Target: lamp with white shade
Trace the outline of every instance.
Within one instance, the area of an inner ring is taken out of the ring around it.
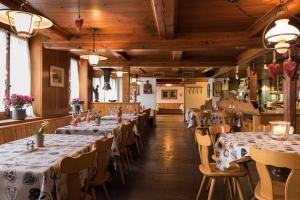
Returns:
[[[49,19],[40,15],[29,12],[29,3],[26,1],[20,5],[21,9],[19,10],[14,10],[6,9],[0,10],[0,22],[1,22],[10,26],[13,32],[14,32],[20,37],[25,38],[29,38],[33,36],[39,31],[37,30],[50,28],[53,24]]]

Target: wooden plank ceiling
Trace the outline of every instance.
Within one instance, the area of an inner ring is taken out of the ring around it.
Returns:
[[[91,28],[97,28],[96,43],[97,51],[110,59],[99,63],[100,66],[119,66],[142,67],[150,72],[164,70],[172,71],[174,67],[185,71],[198,69],[200,74],[211,66],[216,73],[222,68],[227,67],[234,69],[237,64],[243,64],[266,53],[262,48],[260,33],[269,17],[265,13],[271,13],[280,0],[241,0],[236,3],[246,12],[247,16],[234,4],[226,0],[199,1],[195,0],[80,0],[81,16],[84,20],[84,25],[80,34],[76,31],[74,23],[78,16],[78,0],[28,0],[33,10],[53,20],[55,26],[49,30],[40,32],[48,37],[44,42],[44,48],[67,50],[79,55],[87,52],[92,49],[92,41]],[[287,0],[287,5],[292,13],[300,13],[300,0]],[[20,0],[0,0],[5,6],[16,8],[20,4]]]

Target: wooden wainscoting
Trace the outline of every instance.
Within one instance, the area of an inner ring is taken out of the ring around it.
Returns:
[[[38,130],[41,124],[44,120],[46,120],[49,122],[49,126],[46,129],[45,133],[55,133],[55,130],[60,127],[65,126],[69,124],[71,119],[71,116],[63,116],[65,117],[60,117],[47,119],[39,120],[15,124],[3,126],[0,127],[0,144],[1,144],[28,137],[35,134]]]
[[[184,103],[158,103],[156,104],[159,109],[180,109],[180,105]]]
[[[123,114],[124,113],[133,113],[134,110],[139,111],[140,109],[140,103],[129,103],[125,102],[107,103],[102,103],[98,102],[100,103],[92,103],[90,104],[90,108],[93,109],[98,112],[101,112],[101,115],[109,115],[112,109],[117,109],[118,107],[122,107]]]

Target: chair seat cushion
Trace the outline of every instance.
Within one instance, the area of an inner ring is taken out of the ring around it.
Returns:
[[[285,198],[285,184],[284,182],[272,181],[273,185],[273,200],[284,200]],[[255,197],[260,200],[268,200],[269,198],[264,196],[261,191],[261,185],[260,181],[259,181],[255,189]]]
[[[204,175],[212,177],[235,177],[246,176],[247,172],[242,169],[238,167],[240,166],[234,165],[233,165],[229,168],[223,171],[219,169],[216,165],[216,163],[211,163],[210,165],[210,169],[205,168],[202,164],[199,165],[199,169]]]

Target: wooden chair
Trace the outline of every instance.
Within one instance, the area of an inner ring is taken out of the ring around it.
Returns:
[[[123,129],[127,129],[126,128],[124,124],[117,129],[116,130],[114,134],[115,139],[117,144],[118,150],[119,148],[120,155],[114,157],[116,162],[117,168],[119,172],[121,179],[122,183],[125,184],[125,176],[124,171],[125,161],[124,156],[121,152],[122,148],[124,148],[125,144],[124,143],[124,139],[125,135],[124,135],[126,131]]]
[[[215,147],[216,140],[220,135],[230,133],[231,128],[228,124],[224,124],[222,125],[213,125],[209,127],[209,131],[211,138],[212,144],[213,142],[214,154],[212,155],[212,159],[215,161],[219,160],[215,151],[216,148]],[[246,177],[248,181],[251,191],[254,192],[253,184],[252,179],[250,175],[250,171],[248,165],[248,163],[252,161],[253,160],[249,157],[246,157],[236,161],[235,163],[240,164],[238,165],[243,165],[247,173],[247,175]]]
[[[109,194],[106,187],[106,181],[110,178],[110,174],[108,170],[108,167],[111,155],[111,148],[113,141],[113,136],[108,137],[104,139],[98,140],[94,143],[92,150],[93,151],[95,150],[97,153],[97,170],[95,176],[90,180],[88,185],[92,190],[92,192],[93,200],[96,200],[95,189],[96,186],[98,186],[102,185],[104,191],[107,199],[109,200],[110,198]]]
[[[128,170],[130,169],[130,165],[129,154],[127,147],[128,143],[128,138],[129,130],[128,132],[129,126],[129,125],[127,122],[120,127],[120,139],[118,149],[119,147],[120,156],[122,163],[125,167],[126,164]]]
[[[61,199],[68,200],[90,200],[93,198],[86,192],[81,192],[81,186],[80,171],[86,169],[93,168],[94,163],[96,159],[96,152],[95,150],[90,152],[81,154],[79,156],[75,157],[67,157],[62,160],[59,165],[59,169],[60,173],[68,175],[67,176],[67,186],[68,196]],[[83,191],[87,191],[86,189]]]
[[[244,200],[243,194],[240,183],[239,178],[239,177],[243,177],[247,175],[247,174],[244,170],[240,169],[238,165],[234,164],[228,169],[224,171],[221,171],[218,167],[217,169],[216,163],[210,163],[209,158],[209,148],[212,144],[211,140],[209,136],[210,135],[203,135],[202,136],[200,132],[197,132],[196,134],[199,152],[201,163],[199,166],[199,169],[203,176],[199,190],[197,195],[196,200],[200,200],[199,199],[207,178],[210,178],[209,185],[209,191],[208,200],[214,199],[213,198],[213,193],[217,178],[221,178],[225,179],[226,185],[227,183],[230,198],[233,200],[234,196],[233,195],[232,189],[233,189],[237,188],[238,195],[241,200]],[[233,188],[232,187],[233,184]]]
[[[213,146],[215,148],[216,139],[220,136],[220,135],[229,133],[231,129],[230,126],[231,125],[225,124],[216,124],[218,125],[213,125],[209,126],[209,135],[210,135]]]
[[[127,127],[127,135],[125,143],[126,151],[127,151],[126,156],[127,163],[129,168],[131,168],[131,163],[133,163],[133,156],[131,147],[135,144],[136,144],[136,141],[135,136],[133,130],[135,122],[133,121],[129,121],[125,124]],[[139,152],[139,147],[138,150]],[[138,148],[138,145],[137,146]]]
[[[250,150],[250,155],[252,159],[256,161],[256,166],[259,176],[260,180],[256,187],[255,192],[255,197],[260,200],[296,200],[300,199],[300,158],[299,154],[295,153],[289,153],[277,152],[263,149],[259,149],[251,145]],[[281,182],[273,180],[272,179],[269,172],[267,168],[268,165],[276,167],[282,167],[292,169],[288,177],[286,182]]]
[[[141,150],[139,142],[139,136],[137,136],[134,132],[134,127],[137,128],[137,119],[133,120],[132,121],[132,127],[131,129],[134,141],[134,143],[136,147],[138,154],[142,153],[141,152]]]
[[[143,151],[145,143],[144,136],[143,124],[143,120],[141,115],[138,115],[138,116],[136,120],[136,125],[139,135],[137,138],[138,143],[139,145],[140,151]]]

